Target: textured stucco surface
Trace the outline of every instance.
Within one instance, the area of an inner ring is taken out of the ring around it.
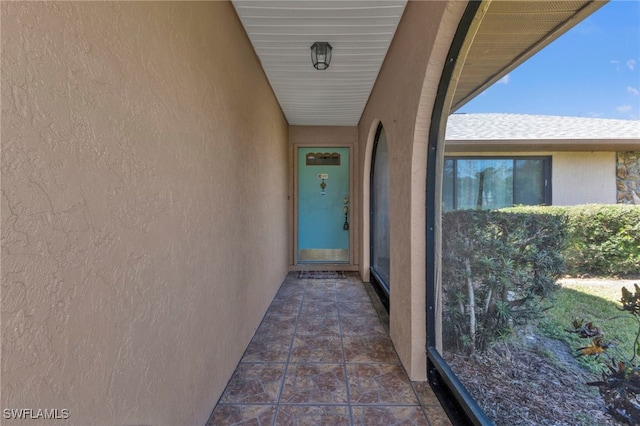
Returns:
[[[552,205],[574,205],[595,203],[608,204],[616,204],[616,156],[615,152],[564,152],[552,154]]]
[[[363,206],[369,206],[368,176],[371,161],[372,135],[378,122],[382,122],[386,132],[389,150],[390,194],[391,295],[390,300],[390,333],[397,351],[412,380],[426,380],[425,283],[425,217],[427,146],[431,115],[445,59],[467,2],[456,2],[408,2],[406,9],[359,124],[360,166],[362,171]],[[361,273],[366,277],[369,266],[368,245],[362,244]],[[362,217],[362,236],[369,233],[368,208],[364,207]]]
[[[39,3],[2,1],[2,385],[1,408],[69,409],[70,419],[55,424],[140,424],[171,425],[204,424],[287,270],[287,124],[231,4],[226,2],[82,2]],[[2,424],[46,424],[41,421],[6,421]]]

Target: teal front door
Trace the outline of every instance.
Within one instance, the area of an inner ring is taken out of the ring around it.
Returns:
[[[351,207],[349,188],[349,148],[298,148],[298,263],[349,263],[349,242]]]

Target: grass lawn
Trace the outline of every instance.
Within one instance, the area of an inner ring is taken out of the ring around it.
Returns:
[[[605,279],[572,279],[561,279],[560,282],[563,288],[567,288],[575,290],[605,299],[619,304],[621,296],[621,288],[624,287],[633,292],[634,290],[634,283],[638,283],[640,286],[640,280]]]
[[[570,280],[562,283],[563,287],[555,293],[554,299],[540,324],[541,331],[549,337],[567,342],[576,355],[577,349],[589,344],[589,340],[580,338],[574,333],[565,331],[571,328],[571,322],[575,319],[583,319],[587,322],[591,322],[604,332],[605,340],[614,344],[606,352],[617,360],[630,359],[633,355],[632,347],[638,330],[638,323],[629,313],[621,311],[619,300],[621,296],[620,290],[624,286],[633,292],[633,283],[621,280],[617,281],[587,280]],[[607,355],[601,355],[599,359],[583,356],[576,358],[579,362],[594,371],[600,371],[602,367],[608,360]]]

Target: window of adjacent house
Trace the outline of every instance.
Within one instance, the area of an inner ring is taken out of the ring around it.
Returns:
[[[442,200],[444,211],[470,209],[495,209],[517,205],[551,205],[550,180],[551,161],[550,157],[445,157]]]
[[[384,129],[381,124],[378,129],[374,143],[372,158],[371,179],[371,203],[370,207],[371,227],[371,272],[375,281],[388,296],[390,288],[390,245],[389,222],[389,178],[388,155],[388,146]]]

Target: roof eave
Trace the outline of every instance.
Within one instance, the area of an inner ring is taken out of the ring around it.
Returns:
[[[517,49],[520,53],[511,59],[505,57],[506,65],[499,65],[503,62],[496,61],[497,67],[489,72],[484,71],[480,72],[476,68],[486,69],[486,64],[477,65],[470,61],[465,63],[452,106],[451,112],[455,112],[489,87],[575,26],[608,2],[610,0],[588,0],[568,18],[558,22],[552,29],[541,36],[533,43],[520,45]],[[483,20],[490,16],[493,4],[499,4],[501,8],[511,3],[521,8],[528,3],[533,4],[538,2],[508,2],[496,1],[489,5],[489,9]],[[485,48],[474,42],[466,58],[473,58],[474,54],[482,56],[483,52],[478,51]],[[473,74],[481,74],[483,79],[476,85],[474,81],[471,88],[465,88],[464,80],[474,80],[478,77],[472,78]],[[504,20],[504,28],[500,34],[500,38],[509,38],[510,34],[508,27],[509,21]],[[489,32],[486,27],[481,24],[475,36],[475,40]],[[526,10],[520,10],[521,15],[526,14]],[[491,32],[496,31],[493,25]]]

